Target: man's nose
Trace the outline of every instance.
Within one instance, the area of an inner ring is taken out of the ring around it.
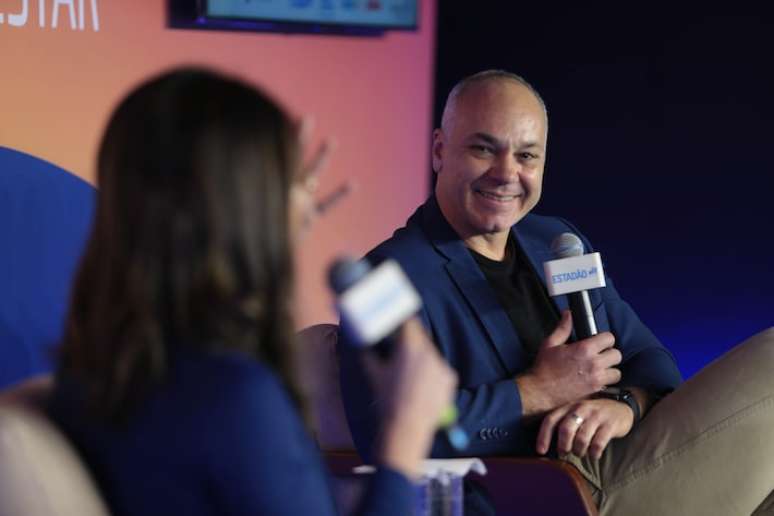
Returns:
[[[522,166],[514,154],[509,152],[503,152],[498,158],[492,171],[492,176],[504,183],[518,182],[522,171]]]

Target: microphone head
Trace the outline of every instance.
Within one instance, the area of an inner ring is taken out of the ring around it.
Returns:
[[[577,235],[567,232],[556,237],[551,244],[551,250],[556,259],[560,259],[584,255],[584,247],[582,241]]]
[[[370,272],[371,268],[370,264],[365,260],[354,260],[350,258],[340,258],[331,265],[328,272],[328,278],[330,287],[339,295],[366,276]]]

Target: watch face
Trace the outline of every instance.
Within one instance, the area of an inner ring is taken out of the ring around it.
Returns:
[[[640,409],[638,403],[630,391],[626,389],[618,387],[609,387],[600,392],[600,396],[627,404],[632,410],[634,414],[635,423],[640,417]]]
[[[626,389],[618,387],[609,387],[600,392],[601,396],[614,400],[628,402],[629,399],[633,398],[633,397],[630,391]]]
[[[606,387],[601,393],[603,396],[618,400],[622,399],[628,395],[629,395],[629,392],[619,387]]]

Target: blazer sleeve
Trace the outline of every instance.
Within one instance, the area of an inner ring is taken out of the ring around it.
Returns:
[[[535,451],[536,434],[532,425],[525,425],[522,416],[523,410],[520,393],[513,375],[505,375],[492,381],[478,382],[473,386],[462,386],[458,388],[455,401],[458,412],[458,426],[465,431],[469,439],[468,447],[464,450],[455,450],[443,433],[438,433],[434,439],[431,455],[435,457],[516,455],[533,455]],[[433,338],[442,355],[448,359],[454,354],[454,350],[444,348],[451,340],[447,331],[441,332],[444,336],[435,331],[433,322],[425,310],[421,310],[421,319]],[[468,346],[487,345],[484,337],[474,332]],[[459,358],[455,358],[454,362],[459,362]],[[469,325],[462,325],[466,330]]]
[[[211,414],[217,419],[221,435],[217,437],[218,447],[211,450],[212,477],[220,494],[221,514],[250,515],[261,514],[284,515],[312,514],[324,516],[337,514],[330,482],[318,453],[287,393],[276,377],[266,370],[243,376],[222,396],[227,400],[219,414]],[[365,516],[379,516],[407,514],[412,510],[413,489],[410,483],[402,474],[381,467],[371,478],[355,514]]]
[[[604,301],[601,306],[602,310],[595,312],[597,319],[606,319],[609,329],[616,338],[616,344],[623,356],[620,367],[622,375],[620,386],[639,387],[659,397],[663,396],[673,391],[682,381],[682,377],[672,354],[640,319],[628,303],[620,297],[610,278],[606,278],[607,285],[601,294]]]
[[[674,390],[682,381],[682,377],[672,354],[642,321],[633,309],[619,294],[612,279],[606,274],[606,287],[591,292],[593,297],[592,302],[595,306],[595,318],[601,330],[609,330],[616,337],[616,344],[623,356],[620,368],[622,373],[621,386],[639,387],[657,396],[663,396]],[[570,222],[561,219],[570,229],[581,237],[588,252],[594,252],[593,245]]]

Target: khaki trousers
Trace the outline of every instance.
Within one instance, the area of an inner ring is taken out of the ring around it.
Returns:
[[[611,442],[599,462],[570,455],[563,458],[576,466],[590,483],[601,515],[654,516],[747,516],[753,514],[774,514],[774,357],[774,328],[770,328],[737,346],[702,370],[657,404],[628,436]]]

